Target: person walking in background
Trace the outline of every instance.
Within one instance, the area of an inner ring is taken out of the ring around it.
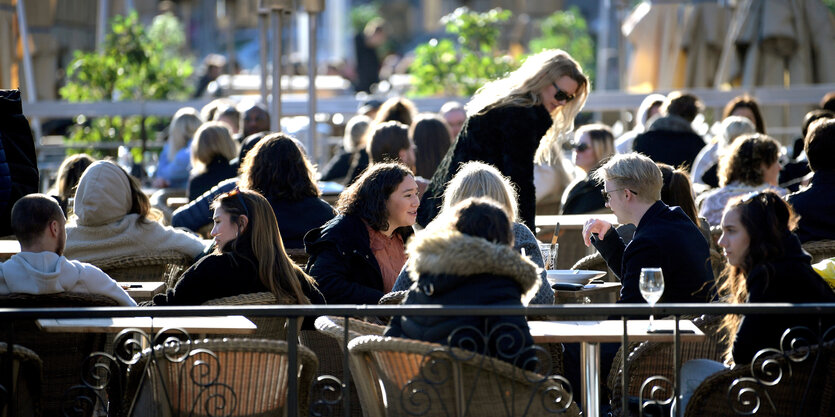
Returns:
[[[444,188],[462,163],[477,160],[493,165],[510,178],[519,191],[520,219],[531,229],[535,228],[536,201],[534,181],[534,160],[539,152],[539,159],[549,160],[554,157],[552,144],[561,136],[572,129],[574,117],[584,105],[589,91],[589,83],[580,66],[569,54],[561,50],[546,50],[527,58],[520,68],[501,79],[490,82],[480,88],[467,105],[468,118],[464,129],[453,144],[431,179],[429,187],[423,197],[419,211],[418,223],[423,226],[429,223],[440,210]]]

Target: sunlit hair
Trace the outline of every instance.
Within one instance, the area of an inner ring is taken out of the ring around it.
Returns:
[[[762,134],[750,134],[738,137],[720,159],[718,173],[720,186],[723,187],[729,184],[736,182],[752,186],[758,186],[764,183],[764,169],[770,166],[779,159],[780,144],[770,137]]]
[[[669,93],[665,102],[662,108],[662,113],[669,115],[675,115],[683,118],[689,122],[693,122],[696,116],[703,111],[704,105],[695,95],[680,91],[674,91]]]
[[[407,150],[413,147],[408,135],[408,125],[395,121],[388,121],[373,125],[368,133],[369,140],[366,145],[370,163],[373,164],[389,161],[396,161],[400,160],[399,153],[402,150]]]
[[[479,161],[472,161],[463,164],[447,185],[444,193],[442,211],[447,211],[457,204],[469,198],[484,197],[496,201],[506,212],[511,221],[518,221],[517,193],[512,182],[493,166]]]
[[[236,106],[236,102],[228,98],[219,98],[211,101],[202,107],[200,111],[200,119],[204,122],[215,120],[215,116],[219,109],[224,108],[228,106]]]
[[[802,136],[804,139],[807,135],[810,126],[813,122],[822,118],[835,118],[835,112],[830,111],[828,110],[816,109],[806,113],[803,120],[801,126],[801,130]]]
[[[96,160],[87,154],[83,153],[69,156],[63,161],[59,167],[56,178],[56,193],[61,199],[66,200],[74,196],[79,181],[84,171]]]
[[[304,153],[299,147],[295,139],[283,133],[274,133],[268,135],[258,142],[247,154],[243,161],[241,168],[242,175],[239,186],[244,189],[254,190],[270,198],[289,201],[298,201],[308,197],[319,197],[319,190],[316,183],[314,169]]]
[[[513,227],[504,208],[492,199],[486,198],[468,198],[452,207],[449,213],[449,222],[455,229],[464,234],[481,238],[491,242],[506,245],[512,245],[514,241]]]
[[[680,168],[673,168],[672,166],[662,163],[656,163],[661,171],[663,182],[661,192],[661,200],[669,206],[679,206],[689,218],[697,225],[699,225],[698,213],[693,196],[692,185],[688,173]]]
[[[382,163],[370,165],[357,179],[357,180],[341,193],[337,203],[337,209],[341,214],[358,216],[367,222],[372,229],[379,231],[386,231],[389,227],[388,219],[389,215],[386,204],[390,197],[407,176],[413,176],[411,170],[401,163],[391,162],[393,163]],[[409,227],[402,227],[395,230],[403,236]]]
[[[238,154],[238,145],[232,138],[228,126],[222,122],[213,121],[204,123],[195,133],[191,145],[191,153],[192,175],[200,174],[206,171],[207,165],[211,163],[218,155],[229,161],[235,158]]]
[[[350,119],[346,125],[343,140],[343,148],[348,152],[353,152],[357,150],[362,142],[362,139],[369,127],[371,120],[368,116],[362,115],[356,115]]]
[[[591,147],[594,153],[596,162],[604,160],[615,154],[614,137],[613,133],[610,127],[604,124],[597,123],[580,126],[575,132],[575,142],[579,143],[580,138],[584,134],[588,134],[591,143]]]
[[[659,107],[658,112],[667,98],[661,94],[653,93],[643,99],[636,113],[636,127],[638,127],[642,130],[645,129],[650,118],[650,110],[654,107]]]
[[[797,223],[797,219],[790,205],[774,192],[767,191],[756,193],[751,193],[733,198],[726,204],[725,213],[734,210],[738,211],[740,223],[749,237],[749,245],[740,266],[727,265],[717,281],[718,296],[725,302],[736,304],[745,303],[748,297],[746,276],[751,276],[754,270],[762,269],[766,287],[769,279],[774,277],[774,268],[767,262],[782,256],[786,250],[784,245]],[[726,315],[720,327],[730,343],[725,357],[730,359],[733,343],[741,318],[736,315]]]
[[[539,93],[565,75],[577,82],[578,86],[575,99],[556,109],[552,116],[554,123],[551,129],[544,136],[537,151],[535,159],[537,163],[548,163],[559,156],[559,151],[554,144],[563,136],[572,130],[574,119],[584,105],[590,90],[590,84],[580,65],[565,50],[551,49],[542,51],[527,58],[520,68],[500,79],[488,82],[477,91],[466,107],[468,117],[485,113],[494,108],[509,106],[530,107],[543,104]]]
[[[758,103],[754,98],[746,94],[736,97],[727,103],[723,110],[722,117],[724,119],[732,115],[737,109],[746,108],[751,111],[755,118],[754,122],[757,133],[765,134],[766,132],[765,122]]]
[[[835,118],[820,119],[812,123],[806,136],[804,142],[804,147],[811,170],[815,172],[822,171],[835,171],[835,161],[833,161],[833,155],[835,155]]]
[[[310,304],[301,287],[300,280],[306,280],[311,289],[316,287],[314,280],[305,273],[286,254],[273,209],[267,200],[257,192],[246,190],[237,190],[229,193],[222,194],[216,198],[212,205],[213,209],[219,207],[230,216],[231,222],[238,226],[239,232],[236,238],[228,242],[221,248],[216,248],[216,253],[236,253],[240,256],[246,258],[246,254],[238,250],[239,242],[248,241],[255,259],[250,260],[257,266],[258,278],[274,295],[279,303],[292,304]],[[241,215],[247,216],[247,223],[245,227]]]
[[[607,181],[613,182],[617,187],[631,190],[640,201],[651,203],[659,200],[663,183],[661,171],[651,159],[641,154],[633,153],[615,155],[594,172],[593,178],[600,183]]]
[[[718,136],[718,143],[720,152],[722,152],[739,137],[745,134],[751,134],[756,133],[756,128],[753,122],[748,118],[741,116],[728,116],[721,121],[721,130]]]
[[[202,122],[196,109],[189,107],[185,107],[178,110],[175,114],[170,124],[168,134],[168,152],[167,159],[172,162],[176,155],[177,151],[187,146]]]
[[[408,126],[412,125],[413,120],[417,114],[417,106],[410,100],[403,97],[393,97],[386,100],[380,107],[377,112],[373,121],[372,126],[381,123],[389,121],[397,121]]]
[[[232,123],[231,127],[233,132],[240,130],[240,120],[241,116],[239,112],[234,104],[230,104],[225,107],[219,107],[214,116],[213,121],[219,121],[227,123]]]
[[[449,131],[449,126],[443,118],[437,114],[427,113],[420,114],[409,129],[409,137],[416,147],[416,175],[425,178],[431,178],[443,158],[446,154],[451,144],[451,139]]]

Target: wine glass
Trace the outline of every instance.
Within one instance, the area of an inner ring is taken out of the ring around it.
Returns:
[[[642,268],[640,273],[639,288],[643,297],[651,307],[662,297],[664,290],[664,283],[663,274],[661,268]],[[651,313],[648,332],[654,331],[653,324],[653,316]]]

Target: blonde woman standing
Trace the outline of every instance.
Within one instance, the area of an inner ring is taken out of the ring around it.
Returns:
[[[519,191],[520,218],[529,228],[533,229],[536,209],[535,189],[533,177],[534,161],[546,161],[553,157],[553,142],[573,127],[573,119],[585,103],[589,90],[589,82],[578,63],[563,50],[545,50],[528,58],[521,67],[504,78],[490,82],[479,89],[466,107],[468,117],[463,129],[437,169],[421,202],[417,222],[425,227],[440,211],[444,188],[462,163],[477,160],[493,165],[504,175],[509,177]]]

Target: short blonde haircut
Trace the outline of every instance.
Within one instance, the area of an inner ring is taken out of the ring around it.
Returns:
[[[213,121],[203,124],[195,133],[191,146],[191,153],[192,173],[197,174],[205,172],[207,165],[218,155],[230,160],[234,159],[238,154],[238,148],[236,142],[232,139],[228,126],[222,122]]]
[[[201,125],[202,121],[197,110],[191,107],[185,107],[178,110],[175,114],[169,127],[168,136],[168,160],[173,161],[176,155],[177,151],[187,146],[197,130]]]
[[[639,200],[648,203],[652,203],[661,199],[661,191],[663,183],[662,174],[656,163],[646,156],[634,152],[632,153],[616,155],[594,172],[594,178],[600,183],[607,181],[615,183],[617,187],[631,190]]]
[[[477,161],[471,161],[461,165],[458,171],[448,184],[444,193],[442,212],[445,212],[457,204],[469,198],[480,197],[490,198],[500,204],[510,218],[514,221],[518,220],[517,193],[511,181],[506,177],[494,166]]]

